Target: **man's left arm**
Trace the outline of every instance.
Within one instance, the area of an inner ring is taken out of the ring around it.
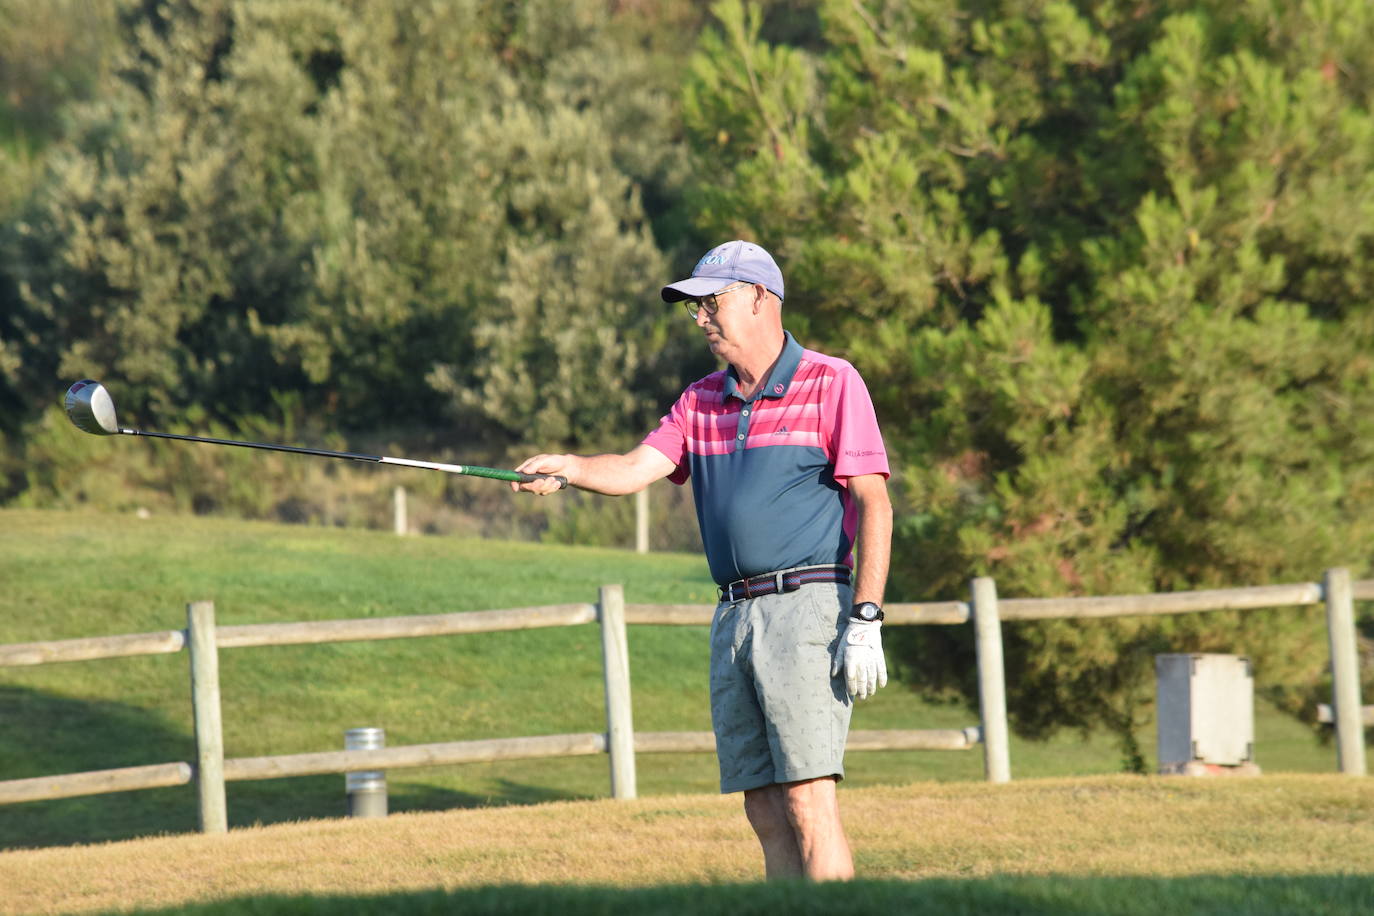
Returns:
[[[857,510],[857,564],[853,594],[855,607],[867,601],[881,606],[889,566],[892,516],[885,474],[868,474],[848,478],[848,486]],[[848,620],[830,670],[832,678],[843,674],[849,694],[856,700],[866,699],[887,683],[887,674],[880,636],[881,620],[862,620],[852,615]]]
[[[868,474],[849,478],[848,487],[856,508],[857,518],[857,549],[854,603],[873,602],[881,607],[890,563],[892,523],[892,511],[885,474]]]

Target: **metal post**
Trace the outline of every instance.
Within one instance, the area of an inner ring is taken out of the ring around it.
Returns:
[[[1349,775],[1366,775],[1366,763],[1357,640],[1349,569],[1333,568],[1325,572],[1323,586],[1326,608],[1333,681],[1333,712],[1337,740],[1339,772]]]
[[[972,613],[975,632],[981,721],[984,747],[986,780],[995,783],[1005,783],[1011,780],[1002,639],[995,581],[988,577],[973,579],[971,587]]]
[[[649,491],[647,487],[635,492],[636,528],[636,552],[641,554],[649,552]]]
[[[407,492],[403,486],[396,486],[393,491],[394,531],[397,535],[404,535],[408,533],[407,505]]]
[[[224,776],[222,723],[214,608],[213,602],[199,601],[188,605],[188,630],[194,726],[197,758],[196,775],[200,808],[200,830],[205,833],[227,833],[227,807]]]
[[[610,758],[612,796],[617,799],[632,799],[637,797],[636,774],[629,665],[623,590],[619,584],[600,587],[598,609],[602,641],[607,723],[607,748]]]
[[[388,800],[385,771],[372,770],[345,773],[348,804],[348,816],[355,818],[382,818],[388,815]],[[384,729],[376,727],[351,728],[345,732],[345,750],[370,750],[385,748],[385,736]]]

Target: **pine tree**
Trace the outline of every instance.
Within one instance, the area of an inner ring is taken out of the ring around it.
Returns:
[[[854,361],[869,381],[896,463],[901,500],[894,592],[908,598],[961,597],[969,576],[994,575],[1004,595],[1102,594],[1316,579],[1328,564],[1367,568],[1370,525],[1371,294],[1374,190],[1368,75],[1374,16],[1366,3],[1159,3],[1127,9],[1114,3],[821,2],[825,46],[818,51],[767,42],[758,5],[724,0],[713,7],[719,21],[695,62],[683,105],[701,165],[700,223],[712,231],[751,235],[781,255],[789,273],[788,323]],[[1132,734],[1151,700],[1151,654],[1161,651],[1238,651],[1256,658],[1261,683],[1295,710],[1315,702],[1324,665],[1317,610],[1024,624],[1007,627],[1013,719],[1025,735],[1106,724],[1121,736],[1128,759],[1141,762]],[[968,646],[961,634],[922,631],[904,649],[931,686],[974,696]]]

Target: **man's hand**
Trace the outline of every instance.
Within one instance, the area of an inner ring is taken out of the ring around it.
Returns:
[[[512,482],[510,486],[513,491],[522,491],[532,492],[542,496],[558,491],[561,485],[552,476],[562,476],[568,479],[569,485],[574,485],[573,471],[577,462],[576,456],[568,455],[544,455],[535,456],[525,461],[515,469],[519,473],[553,475],[523,483]]]
[[[843,670],[849,694],[856,700],[867,699],[887,683],[887,672],[880,637],[881,620],[867,621],[851,618],[848,623],[835,656],[831,674],[832,679]]]
[[[625,454],[609,454],[590,456],[541,454],[528,459],[514,469],[521,473],[565,476],[569,486],[608,496],[622,496],[641,490],[653,482],[669,475],[676,469],[676,464],[656,448],[642,444]],[[512,490],[547,495],[559,489],[558,481],[547,478],[541,478],[531,482],[511,484]]]

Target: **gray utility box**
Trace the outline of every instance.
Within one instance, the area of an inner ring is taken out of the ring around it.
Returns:
[[[1253,675],[1249,659],[1241,656],[1216,654],[1165,654],[1156,656],[1158,752],[1159,766],[1163,768],[1196,762],[1221,766],[1234,766],[1254,761]]]

